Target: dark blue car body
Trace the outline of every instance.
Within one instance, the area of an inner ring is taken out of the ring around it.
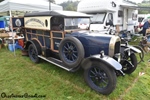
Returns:
[[[85,57],[89,57],[91,55],[99,54],[101,50],[102,51],[103,50],[107,56],[108,54],[109,56],[109,49],[110,41],[112,37],[113,36],[108,35],[104,35],[88,31],[77,31],[79,32],[74,32],[70,34],[66,34],[65,37],[67,37],[71,36],[75,37],[80,40],[82,44],[84,47],[85,53]],[[118,47],[115,48],[117,48],[115,52],[115,53],[119,53],[120,52],[119,48],[120,50],[120,41],[118,41]]]
[[[15,18],[12,20],[13,24],[20,23],[25,23],[23,24],[17,24],[20,25],[19,27],[23,27],[22,30],[22,34],[24,35],[25,39],[25,43],[24,52],[26,52],[29,56],[32,61],[36,63],[39,63],[40,59],[42,59],[68,71],[74,72],[81,68],[85,69],[84,70],[84,77],[86,82],[91,88],[100,93],[105,94],[109,94],[115,89],[116,83],[116,75],[124,75],[124,72],[122,70],[122,66],[120,62],[121,60],[121,41],[119,37],[114,35],[101,34],[98,32],[91,31],[87,30],[80,30],[75,22],[76,18],[90,18],[91,16],[82,13],[66,11],[50,11],[48,12],[42,12],[25,14],[24,18],[23,18],[19,21],[20,18]],[[123,47],[122,53],[126,52],[124,53],[130,54],[130,48],[126,50],[127,46],[123,46],[124,48]],[[106,86],[101,86],[96,83],[93,82],[98,81],[98,83],[106,84]],[[18,26],[14,25],[14,31]],[[72,20],[72,22],[66,22],[70,20]],[[95,81],[93,81],[93,76],[94,78]],[[126,58],[125,61],[127,62]],[[92,79],[91,77],[92,74]]]

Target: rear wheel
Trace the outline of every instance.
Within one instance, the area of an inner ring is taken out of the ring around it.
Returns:
[[[94,90],[102,94],[107,95],[109,94],[115,89],[116,85],[116,76],[115,71],[111,68],[102,63],[100,63],[96,61],[92,62],[92,63],[91,67],[90,67],[86,69],[85,68],[84,74],[84,78],[87,84]]]
[[[38,63],[40,60],[39,56],[38,58],[38,53],[35,46],[32,44],[30,44],[28,49],[28,53],[30,58],[34,63]]]
[[[128,57],[129,58],[125,60],[128,60],[121,63],[123,68],[122,69],[123,72],[129,74],[130,74],[135,71],[135,70],[137,66],[137,59],[134,53],[133,53]],[[132,63],[133,66],[131,66]],[[127,61],[128,61],[128,62],[127,63]]]

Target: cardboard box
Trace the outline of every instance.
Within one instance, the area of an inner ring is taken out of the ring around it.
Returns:
[[[119,25],[116,25],[116,30],[118,34],[120,32]]]
[[[4,29],[0,29],[0,33],[5,33],[6,31]]]
[[[148,29],[147,28],[146,33],[150,33],[150,29]]]

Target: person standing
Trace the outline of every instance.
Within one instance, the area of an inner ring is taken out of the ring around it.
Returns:
[[[143,26],[143,30],[142,31],[144,37],[146,34],[146,30],[149,29],[150,29],[150,17],[148,17],[148,21],[145,22]]]

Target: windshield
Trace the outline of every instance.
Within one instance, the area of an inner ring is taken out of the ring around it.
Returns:
[[[69,18],[65,18],[65,30],[78,29],[79,29],[78,26],[79,23],[83,21],[87,21],[88,23],[87,19],[89,20],[89,18]]]
[[[93,24],[98,23],[103,24],[106,14],[107,13],[99,13],[101,14],[96,14],[91,17],[91,24]]]

